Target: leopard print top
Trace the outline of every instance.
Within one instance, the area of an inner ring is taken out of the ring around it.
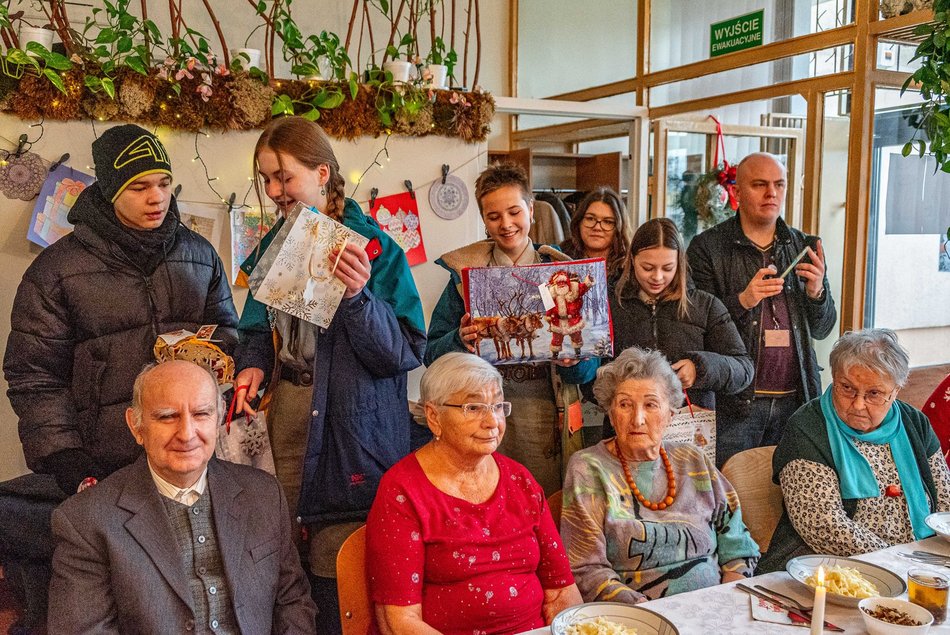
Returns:
[[[849,518],[843,508],[837,474],[831,467],[802,459],[793,460],[783,468],[779,476],[788,516],[801,538],[817,553],[847,556],[879,550],[894,544],[902,544],[915,541],[904,496],[887,497],[883,493],[888,484],[901,484],[889,445],[856,441],[856,448],[868,461],[877,478],[882,494],[878,497],[858,500],[854,518]],[[950,511],[950,471],[941,452],[936,452],[928,459],[938,496],[936,510]]]

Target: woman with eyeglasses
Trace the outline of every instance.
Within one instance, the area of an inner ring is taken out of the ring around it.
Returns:
[[[596,258],[605,258],[607,266],[608,280],[614,279],[621,270],[630,240],[630,226],[626,221],[626,211],[620,196],[610,187],[600,187],[588,193],[578,205],[570,224],[570,235],[560,246],[562,251],[575,259]]]
[[[443,292],[431,315],[425,358],[427,366],[448,352],[475,352],[480,328],[466,309],[463,297],[462,271],[469,267],[518,266],[567,261],[571,258],[554,247],[532,243],[529,232],[534,216],[534,200],[527,173],[518,165],[503,163],[489,166],[478,177],[475,184],[475,197],[488,238],[443,254],[436,262],[448,271],[449,277]],[[511,429],[500,451],[526,466],[548,495],[562,489],[562,452],[555,382],[560,377],[573,385],[593,378],[594,362],[562,357],[550,363],[508,364],[498,368],[504,378],[504,389],[514,407]]]
[[[852,556],[918,540],[935,534],[923,521],[932,512],[950,510],[950,474],[937,439],[924,413],[896,398],[909,373],[909,357],[890,329],[869,329],[846,333],[835,343],[830,356],[832,383],[821,396],[805,404],[790,418],[773,458],[773,480],[781,485],[786,507],[759,571],[781,570],[789,559],[808,553]]]
[[[500,633],[518,633],[547,625],[563,609],[582,602],[542,489],[525,467],[497,452],[512,405],[504,399],[501,374],[485,360],[467,353],[451,352],[440,357],[423,373],[419,396],[433,440],[394,465],[383,477],[367,521],[367,555],[370,597],[374,604],[374,632],[389,635]]]

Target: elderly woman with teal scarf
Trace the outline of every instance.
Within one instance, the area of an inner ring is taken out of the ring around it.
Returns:
[[[950,475],[940,445],[924,413],[895,398],[909,375],[909,359],[893,331],[886,329],[868,329],[844,334],[834,345],[830,358],[833,380],[822,396],[804,405],[790,418],[773,458],[773,480],[781,486],[786,507],[767,552],[759,563],[759,572],[781,569],[790,558],[809,553],[849,556],[910,542],[934,535],[923,520],[930,512],[950,510]]]

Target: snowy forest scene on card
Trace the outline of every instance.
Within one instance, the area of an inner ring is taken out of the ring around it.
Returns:
[[[510,364],[613,356],[611,321],[607,296],[606,268],[603,259],[510,267],[469,268],[463,272],[469,310],[477,330],[476,348],[479,356],[493,364]]]

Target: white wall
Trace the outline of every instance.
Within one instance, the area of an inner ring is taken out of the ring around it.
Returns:
[[[413,268],[412,273],[421,294],[426,317],[430,314],[447,280],[447,273],[433,262],[441,253],[481,238],[484,230],[473,197],[465,214],[454,221],[443,220],[433,213],[428,203],[429,185],[440,176],[440,167],[445,162],[470,187],[487,160],[486,144],[467,144],[439,137],[412,139],[393,137],[388,146],[391,161],[382,160],[384,167],[371,169],[364,179],[356,196],[366,210],[369,188],[378,187],[382,196],[405,191],[402,182],[410,178],[417,192],[423,235],[428,261]],[[27,228],[34,202],[0,198],[10,230],[0,245],[0,260],[4,273],[0,280],[0,356],[4,354],[15,290],[22,275],[39,250],[26,240]],[[198,137],[201,154],[208,162],[211,175],[216,177],[215,186],[223,195],[237,190],[241,199],[249,184],[250,158],[258,133],[251,131]],[[209,188],[199,163],[193,163],[195,135],[162,129],[158,131],[172,159],[176,181],[182,185],[181,200],[215,204],[217,200]],[[72,154],[70,164],[83,170],[92,162],[89,147],[94,138],[92,126],[87,122],[47,122],[44,136],[32,149],[49,162],[65,152]],[[0,379],[0,448],[4,448],[0,469],[0,480],[23,473],[25,468],[16,431],[16,418],[5,395],[6,383]],[[343,172],[348,179],[347,194],[353,191],[352,179],[372,163],[385,140],[366,138],[356,142],[335,142],[334,147]],[[0,137],[14,139],[27,128],[24,122],[6,115],[0,115]],[[223,244],[217,247],[227,268],[230,261],[229,234],[225,231]],[[245,291],[237,289],[235,299],[239,310],[243,304]],[[412,376],[411,396],[416,396],[419,372]],[[221,205],[220,222],[227,223],[225,206]],[[96,128],[100,135],[106,126],[99,124]],[[252,192],[249,203],[256,200]]]
[[[487,160],[486,144],[470,145],[439,137],[412,139],[393,137],[389,142],[390,162],[369,172],[355,197],[365,205],[370,187],[378,187],[382,196],[403,191],[402,180],[409,178],[417,189],[425,245],[429,261],[412,269],[421,294],[427,319],[447,279],[447,274],[432,262],[443,252],[482,237],[483,231],[474,200],[460,220],[444,221],[433,214],[428,204],[428,184],[440,175],[440,165],[446,163],[470,187]],[[0,196],[8,230],[0,245],[0,266],[5,274],[0,279],[0,356],[5,350],[13,299],[20,278],[39,250],[25,239],[33,202],[11,201]],[[198,137],[199,146],[213,176],[219,177],[214,186],[224,195],[236,190],[240,201],[247,188],[251,153],[258,134],[252,131]],[[508,4],[503,0],[481,1],[482,57],[479,85],[495,94],[506,94],[508,77]],[[82,170],[91,164],[90,145],[94,137],[90,121],[46,122],[43,138],[32,149],[49,162],[68,151],[72,156],[70,164]],[[198,163],[193,163],[195,135],[159,130],[173,160],[177,182],[183,184],[182,201],[216,202]],[[318,11],[300,1],[294,4],[294,18],[305,34],[328,29],[344,38],[352,4],[348,1],[320,2]],[[6,383],[0,378],[0,481],[26,472],[16,429],[17,420],[5,395]],[[215,3],[230,48],[240,47],[257,22],[248,3],[230,0],[226,3]],[[345,176],[368,167],[383,144],[383,139],[362,138],[357,142],[333,142]],[[22,132],[35,139],[39,129],[10,116],[0,114],[0,148],[11,149]],[[212,48],[220,48],[209,20],[197,2],[185,16],[190,26],[208,35]],[[167,33],[167,2],[148,1],[149,15]],[[506,148],[507,119],[496,117],[492,145]],[[84,8],[70,4],[70,16],[81,31]],[[428,24],[419,28],[424,53],[428,46]],[[227,243],[219,249],[226,266],[231,255]],[[460,49],[464,15],[460,10],[457,45]],[[262,46],[262,31],[256,32],[249,46]],[[378,48],[384,31],[380,23],[374,31]],[[237,291],[235,298],[239,311],[244,302],[244,291]],[[415,393],[420,371],[411,376],[411,393]],[[20,7],[35,15],[26,1]],[[100,135],[106,124],[97,124]],[[132,3],[131,11],[136,11],[139,3]]]
[[[636,66],[637,4],[634,0],[597,0],[596,5],[570,0],[513,0],[518,2],[518,97],[540,98],[628,78],[634,75]]]

